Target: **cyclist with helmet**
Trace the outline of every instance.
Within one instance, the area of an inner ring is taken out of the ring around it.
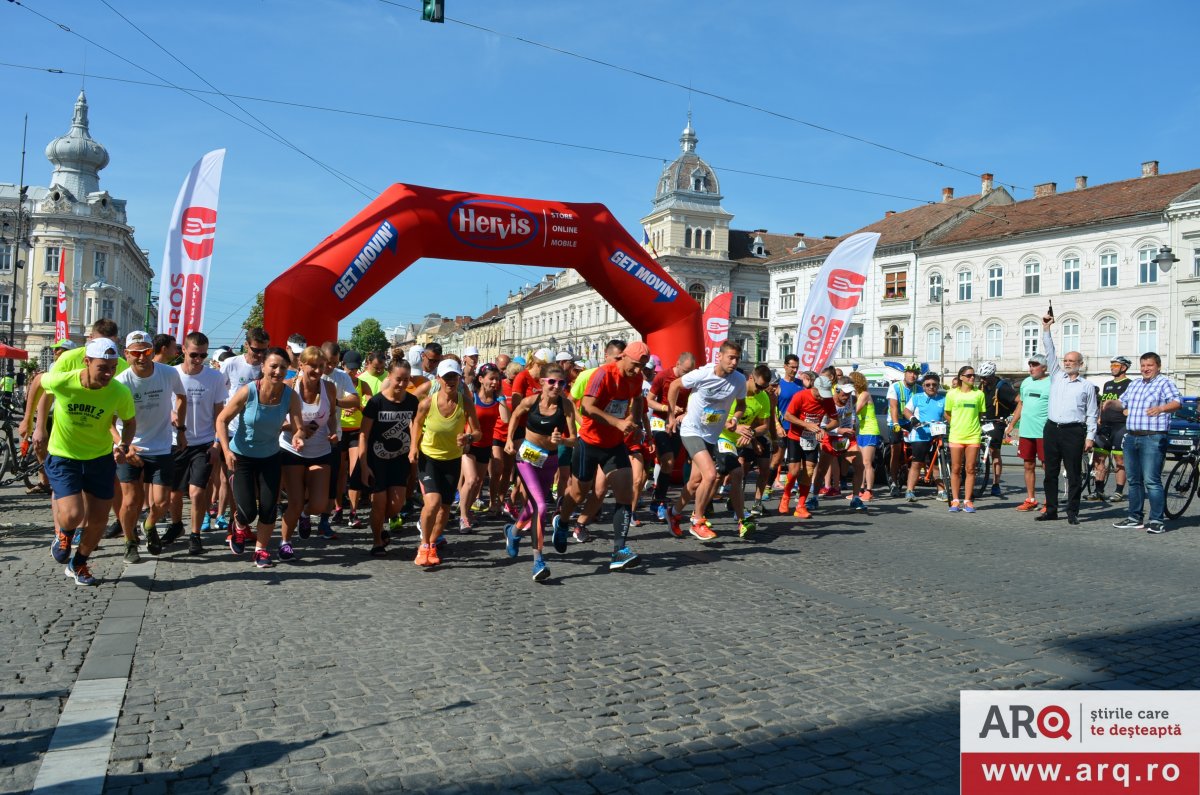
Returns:
[[[892,383],[888,390],[888,415],[896,443],[892,445],[889,465],[890,496],[899,497],[903,491],[904,474],[902,470],[904,461],[904,444],[900,442],[902,429],[908,431],[910,423],[902,411],[909,401],[918,391],[915,385],[922,369],[918,362],[912,361],[905,368],[903,380]]]
[[[1113,503],[1125,502],[1124,490],[1126,481],[1123,452],[1123,441],[1126,429],[1123,396],[1131,381],[1126,374],[1132,362],[1124,356],[1117,356],[1110,361],[1110,370],[1113,378],[1105,383],[1100,394],[1100,413],[1094,459],[1094,469],[1095,489],[1089,500],[1101,502],[1106,500],[1103,491],[1108,472],[1108,459],[1110,455],[1115,469],[1115,491],[1111,499]]]
[[[1017,402],[1017,393],[1009,381],[997,376],[997,365],[992,361],[986,361],[977,368],[977,375],[981,378],[980,385],[985,397],[985,406],[982,418],[983,424],[992,423],[993,429],[990,433],[984,432],[989,438],[988,443],[992,453],[993,480],[990,494],[994,497],[1002,497],[1002,490],[1000,485],[1003,468],[1002,463],[1001,450],[1009,418],[1015,410]]]

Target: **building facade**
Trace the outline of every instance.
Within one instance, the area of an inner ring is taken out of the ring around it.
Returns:
[[[121,332],[156,325],[157,317],[148,300],[153,277],[147,252],[139,248],[127,219],[126,202],[100,189],[98,172],[110,163],[107,150],[90,136],[87,99],[82,91],[76,101],[70,130],[46,146],[46,157],[54,167],[47,187],[29,187],[23,196],[18,185],[0,183],[0,218],[3,224],[3,238],[0,242],[0,334],[47,366],[51,358],[48,347],[54,342],[57,286],[64,253],[70,336],[81,343],[93,321],[105,316],[116,321]]]

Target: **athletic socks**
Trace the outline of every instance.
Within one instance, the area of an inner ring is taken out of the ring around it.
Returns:
[[[614,509],[612,523],[614,534],[613,539],[614,551],[619,551],[625,547],[632,516],[632,505],[627,505],[617,504]]]

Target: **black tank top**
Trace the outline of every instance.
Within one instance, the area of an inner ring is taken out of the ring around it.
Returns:
[[[540,397],[529,409],[526,426],[529,431],[549,437],[556,428],[565,435],[567,430],[562,402],[563,398],[559,397],[554,413],[548,416],[540,413],[540,401]]]

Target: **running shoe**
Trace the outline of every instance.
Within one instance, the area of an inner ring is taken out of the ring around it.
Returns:
[[[1117,529],[1132,529],[1137,530],[1146,528],[1140,519],[1131,518],[1127,518],[1113,523],[1113,527]]]
[[[229,547],[233,554],[238,555],[244,554],[248,534],[238,528],[234,528],[227,538]]]
[[[667,523],[667,506],[663,503],[659,503],[656,509],[656,518],[661,523]]]
[[[975,513],[976,511],[975,507],[972,501],[968,500],[963,504],[963,511],[966,513]]]
[[[1016,506],[1016,510],[1024,512],[1032,511],[1037,509],[1039,505],[1038,500],[1026,498],[1022,503]]]
[[[946,502],[949,500],[949,496],[945,490],[939,490],[935,498],[937,501]]]
[[[610,571],[621,570],[634,566],[640,561],[640,558],[627,546],[617,551],[612,554],[609,566]]]
[[[188,555],[199,555],[204,553],[205,551],[201,541],[201,537],[197,532],[190,535],[188,551]]]
[[[162,539],[162,546],[169,545],[182,536],[184,532],[184,526],[182,522],[171,522],[167,530]]]
[[[205,513],[202,518],[200,529],[203,533],[212,530],[211,519],[212,519],[211,514]]]
[[[990,493],[992,497],[996,497],[998,498],[1003,496],[1002,490],[999,484],[993,484]]]
[[[319,521],[318,529],[321,537],[326,540],[338,540],[339,536],[332,528],[327,519],[323,518]]]
[[[828,487],[822,487],[818,490],[817,495],[819,497],[826,497],[835,495],[836,490]]]
[[[256,549],[254,555],[253,562],[256,568],[264,569],[273,567],[275,565],[269,552],[264,549]]]
[[[391,540],[391,534],[386,530],[381,530],[381,541],[383,546],[389,545]]]
[[[458,532],[461,534],[469,534],[472,529],[471,525],[468,520],[460,517],[458,524]]]
[[[114,539],[120,537],[123,533],[119,521],[114,521],[107,530],[104,535],[104,539]]]
[[[682,538],[684,534],[682,527],[682,518],[673,505],[668,507],[667,514],[668,523],[671,533],[678,538]]]
[[[1116,491],[1110,499],[1110,503],[1122,503],[1127,502],[1127,497],[1120,491]]]
[[[341,526],[345,525],[345,519],[343,509],[339,508],[333,512],[330,518],[331,525]]]
[[[471,508],[471,512],[479,513],[486,512],[488,507],[488,502],[482,499],[477,499],[473,504]]]
[[[388,520],[388,528],[390,532],[397,534],[401,532],[403,523],[401,517],[395,516]],[[358,517],[352,516],[352,522]]]
[[[217,505],[210,505],[207,511],[208,516],[215,518],[217,515]]]
[[[443,533],[443,534],[438,536],[437,538],[433,543],[433,548],[440,548],[445,546],[448,542],[447,536]]]
[[[543,559],[538,559],[534,561],[532,571],[532,579],[536,582],[541,582],[547,580],[550,576],[550,572],[546,564]]]
[[[738,522],[738,533],[740,538],[745,538],[751,534],[756,529],[756,525],[752,517],[747,517]]]
[[[56,528],[54,529],[55,537],[51,545],[51,552],[55,561],[60,564],[65,564],[70,559],[72,545],[66,534]]]
[[[773,496],[773,491],[772,486],[768,485],[764,487],[762,500],[768,500]]]
[[[810,496],[805,503],[805,507],[810,511],[817,510],[819,507],[819,502],[816,496]]]
[[[811,514],[804,504],[798,504],[795,511],[792,515],[796,518],[801,519],[807,519],[811,518]]]
[[[502,504],[503,511],[507,514],[512,521],[517,521],[518,513],[510,498],[506,497]]]
[[[861,499],[865,502],[870,502],[873,498],[872,492],[868,489],[863,489],[860,494]]]
[[[139,564],[141,561],[138,549],[138,545],[136,541],[127,541],[125,544],[124,561],[128,564]]]
[[[227,530],[230,524],[229,519],[223,514],[217,517],[217,526],[218,530],[223,531]]]
[[[1166,532],[1165,524],[1161,522],[1151,521],[1146,524],[1146,532],[1150,534],[1162,534]]]
[[[426,562],[426,566],[438,566],[442,562],[439,555],[438,548],[439,544],[436,541],[429,549],[427,553]]]
[[[370,556],[378,558],[387,556],[388,552],[386,546],[380,545],[371,548],[370,553],[369,551]]]
[[[291,544],[287,542],[284,542],[280,544],[278,551],[278,556],[281,561],[290,561],[296,558],[296,554]]]
[[[83,529],[81,528],[77,528],[74,533],[71,542],[71,546],[77,547],[82,543]]]
[[[917,495],[912,491],[906,491],[905,498],[908,503],[917,503],[918,499]]]
[[[833,488],[828,490],[828,493],[822,496],[829,498],[837,498],[842,496],[842,492],[840,488]]]
[[[790,512],[790,494],[786,491],[784,491],[780,498],[779,509],[778,508],[780,514],[786,514]]]
[[[1094,502],[1107,502],[1108,498],[1101,492],[1094,492],[1094,493],[1084,498],[1085,501]]]
[[[147,541],[147,548],[149,555],[156,556],[161,553],[163,545],[156,528],[154,525],[144,525],[144,531]]]
[[[504,529],[506,544],[506,553],[511,558],[516,558],[519,553],[520,536],[516,532],[514,524],[505,524]],[[556,524],[559,517],[555,517]]]
[[[97,580],[92,576],[88,567],[85,563],[75,569],[72,562],[68,562],[65,567],[64,572],[65,576],[72,579],[76,585],[93,586],[97,584]]]
[[[893,483],[889,488],[889,496],[894,498],[900,496],[901,488],[899,484]]]
[[[850,502],[850,507],[856,511],[865,512],[866,508],[865,504],[861,498],[856,495]]]
[[[352,529],[362,529],[365,525],[364,521],[357,515],[356,511],[351,510],[349,517],[349,520],[347,526]]]
[[[950,512],[961,512],[960,504],[959,500],[951,500],[948,510]]]
[[[713,531],[707,522],[703,520],[698,521],[693,517],[689,530],[690,534],[697,539],[703,542],[713,541],[718,535]]]
[[[560,516],[556,515],[552,523],[552,544],[557,553],[562,554],[566,552],[568,547],[568,535],[566,530],[562,525]]]
[[[301,514],[298,521],[298,534],[303,539],[308,539],[311,535],[311,522],[309,517],[305,514]]]
[[[592,536],[586,527],[582,525],[576,524],[572,531],[571,539],[577,543],[588,543],[592,540]]]
[[[419,545],[414,561],[414,564],[418,566],[425,566],[429,565],[428,560],[429,552],[432,546],[426,544]]]

